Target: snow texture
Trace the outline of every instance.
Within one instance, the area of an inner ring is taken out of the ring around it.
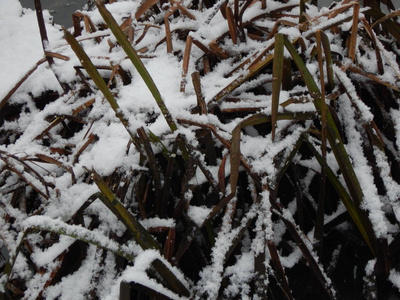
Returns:
[[[93,169],[104,178],[117,172],[127,176],[139,171],[148,171],[141,163],[141,153],[129,142],[130,136],[91,79],[86,81],[93,93],[81,96],[76,92],[82,83],[74,68],[82,64],[64,40],[61,26],[51,23],[51,15],[45,9],[44,14],[49,41],[45,50],[70,58],[66,60],[56,59],[52,68],[45,62],[34,68],[44,56],[35,11],[23,8],[18,0],[0,0],[0,102],[29,71],[33,72],[8,100],[10,106],[23,106],[18,119],[3,120],[2,129],[22,133],[8,136],[10,143],[0,145],[1,171],[7,165],[15,174],[1,179],[1,207],[14,222],[13,227],[0,217],[0,236],[14,265],[10,277],[27,281],[24,299],[35,299],[40,296],[49,299],[87,299],[94,288],[99,299],[118,299],[120,282],[135,282],[173,299],[183,299],[146,273],[154,260],[161,260],[188,289],[194,299],[218,299],[224,278],[230,279],[223,297],[251,299],[251,283],[255,275],[255,257],[264,253],[267,272],[272,270],[267,241],[279,244],[286,232],[282,218],[295,224],[296,204],[294,200],[279,212],[272,208],[270,191],[266,188],[254,198],[240,220],[233,218],[238,200],[235,196],[227,205],[211,251],[210,262],[200,273],[198,283],[190,282],[177,267],[173,267],[157,250],[143,250],[134,242],[120,245],[113,238],[125,236],[126,228],[96,196],[100,189],[87,176],[87,172]],[[372,122],[375,116],[359,96],[351,75],[344,70],[351,62],[345,59],[341,67],[334,65],[335,82],[346,91],[338,96],[338,114],[347,141],[345,145],[364,195],[362,207],[368,215],[377,238],[393,240],[393,226],[386,216],[385,203],[390,203],[398,223],[400,219],[400,184],[390,176],[390,165],[383,150],[373,147],[374,159],[386,190],[386,198],[379,193],[369,161],[363,152],[365,136],[363,126]],[[235,116],[222,121],[212,114],[196,115],[189,112],[198,105],[195,90],[189,76],[204,53],[194,45],[190,56],[185,91],[181,92],[182,70],[182,55],[186,44],[179,39],[173,38],[173,51],[181,55],[166,54],[165,37],[165,24],[152,26],[133,20],[135,39],[147,33],[134,49],[148,49],[141,59],[156,84],[174,120],[183,119],[201,125],[212,125],[217,135],[216,146],[232,143],[232,131],[243,119]],[[180,126],[176,132],[172,133],[146,84],[121,47],[109,48],[116,41],[109,29],[96,32],[83,32],[77,39],[96,66],[120,65],[132,78],[132,84],[123,84],[119,78],[112,88],[122,113],[127,117],[132,133],[141,127],[161,138],[168,148],[180,133],[190,145],[197,146],[196,125]],[[261,178],[261,186],[275,189],[280,170],[296,144],[311,129],[315,131],[313,120],[298,122],[283,119],[277,123],[274,142],[270,133],[261,136],[254,125],[242,130],[240,149],[242,157],[252,172]],[[250,40],[236,46],[227,38],[224,45],[234,58],[250,52],[248,64],[227,77],[237,63],[233,58],[223,60],[201,78],[204,101],[209,104],[214,96],[235,80],[249,74],[246,68],[262,50],[274,42]],[[190,37],[207,46],[230,29],[217,4],[214,8],[191,12],[197,20],[184,17],[171,19],[171,29],[188,29]],[[236,100],[219,103],[219,109],[253,108],[259,113],[271,116],[271,74],[264,74],[233,90],[230,96]],[[296,27],[280,26],[277,30],[291,41],[300,38],[310,50],[316,46],[312,37],[316,31],[352,18],[352,8],[330,19],[325,15],[329,9],[310,8],[308,12],[313,23],[305,32]],[[58,282],[43,289],[52,274],[61,264],[59,259],[77,239],[89,244],[86,257],[75,271]],[[316,113],[313,101],[303,84],[290,91],[281,91],[279,103],[306,98],[303,102],[279,107],[279,113]],[[28,216],[23,208],[14,208],[9,191],[17,188],[19,177],[26,179],[26,193],[34,191],[47,200]],[[85,122],[80,123],[83,129],[73,136],[60,138],[62,122],[51,127],[59,116],[70,116],[91,102]],[[377,46],[384,59],[384,73],[378,78],[399,87],[400,70],[395,56],[377,39]],[[317,205],[308,192],[311,182],[321,169],[316,160],[295,155],[294,160],[299,167],[309,169],[303,179],[304,194],[315,209]],[[184,213],[201,228],[214,207],[191,205],[192,190],[188,189],[184,197],[188,202]],[[107,6],[119,24],[138,10],[141,1],[120,1]],[[241,257],[236,257],[233,264],[226,267],[226,256],[234,245],[235,240],[252,221],[254,237],[244,234]],[[175,229],[179,226],[174,219],[155,217],[139,220],[145,229]],[[303,253],[293,244],[293,251],[287,255],[278,254],[283,267],[289,269],[300,263]],[[329,286],[331,282],[313,249],[315,240],[296,227]],[[396,131],[392,148],[397,159],[400,139],[399,109],[391,109],[389,113]],[[34,274],[24,253],[18,253],[19,246],[25,238],[33,245],[29,259],[46,271]],[[47,236],[34,233],[31,229],[61,234],[56,242],[45,249],[37,246]],[[376,59],[376,52],[358,53],[359,62],[370,73],[378,71],[369,62]],[[244,12],[242,23],[252,20],[263,12],[257,1]],[[36,100],[47,91],[56,92],[61,96],[39,109]],[[224,169],[207,165],[212,182],[222,171],[228,177],[231,166],[228,158]],[[290,0],[284,6],[296,5],[283,20],[290,22],[298,21],[298,0]],[[332,51],[343,53],[341,37],[329,32]],[[197,168],[190,183],[200,185],[210,180]],[[85,218],[77,225],[70,224],[71,219],[84,205],[86,210]],[[329,166],[336,175],[340,173],[334,154],[329,152],[326,158]],[[83,12],[97,25],[103,22],[99,11]],[[315,81],[319,82],[319,67],[311,61],[307,66]],[[389,279],[400,291],[400,274],[392,269]],[[282,3],[268,0],[265,14],[281,7]],[[341,203],[337,210],[324,219],[328,222],[344,212],[345,208]],[[129,265],[123,270],[119,270],[116,255],[128,259]],[[255,24],[272,29],[275,23],[262,17]],[[61,82],[72,85],[77,89],[64,94],[55,74]],[[39,137],[44,131],[52,144],[52,154]],[[372,274],[375,261],[370,261],[364,270],[367,276]],[[263,85],[268,93],[260,95],[250,90]],[[39,159],[46,155],[59,162],[54,165]],[[8,275],[1,276],[0,290],[4,290]],[[341,30],[348,31],[353,21],[341,24]],[[157,155],[162,152],[161,145],[152,148]],[[62,156],[56,149],[66,149],[70,152]],[[111,70],[101,70],[105,78],[111,74]],[[93,39],[100,36],[105,38],[96,44]],[[311,60],[311,53],[303,53],[306,58]],[[199,161],[206,165],[204,157],[199,156]],[[338,175],[340,182],[345,186],[342,175]],[[90,227],[92,222],[99,225],[94,229]],[[339,247],[332,256],[338,257]],[[230,154],[225,148],[221,155]],[[359,41],[359,47],[368,47]],[[337,263],[333,260],[330,269]],[[120,185],[124,184],[122,175]]]

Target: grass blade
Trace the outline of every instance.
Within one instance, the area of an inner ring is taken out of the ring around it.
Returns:
[[[287,277],[283,268],[278,251],[277,250],[275,242],[272,240],[267,240],[267,244],[268,248],[271,258],[272,265],[276,273],[278,282],[284,292],[285,296],[289,299],[293,299],[293,296],[291,292]]]
[[[192,45],[193,44],[192,42],[193,40],[191,36],[188,36],[186,40],[186,44],[183,59],[182,74],[182,78],[180,86],[180,92],[184,93],[187,82],[187,74],[189,66],[189,63]]]
[[[103,1],[98,0],[96,3],[100,13],[118,41],[146,84],[153,96],[156,102],[168,124],[172,132],[176,130],[177,127],[167,107],[166,106],[158,89],[152,78],[145,67],[143,63],[123,32],[116,22],[114,18],[104,5]]]
[[[154,182],[154,185],[156,197],[155,201],[156,205],[156,214],[160,216],[161,202],[162,187],[160,171],[158,165],[155,155],[152,149],[150,141],[143,127],[142,127],[137,130],[137,132],[140,140],[144,148],[149,166],[150,172],[151,172],[151,176]]]
[[[98,198],[117,216],[119,220],[125,224],[134,237],[136,242],[141,246],[143,250],[154,249],[160,251],[160,247],[158,243],[154,238],[134,217],[121,203],[99,175],[94,171],[92,171],[92,176],[101,193]],[[155,259],[152,264],[157,271],[168,284],[173,291],[181,295],[189,296],[190,292],[187,288],[161,260]]]
[[[333,62],[331,50],[330,46],[330,42],[328,37],[322,30],[318,31],[319,38],[324,50],[325,59],[326,63],[327,74],[328,86],[329,86],[332,91],[334,87],[335,86],[334,81]]]
[[[68,236],[73,238],[96,246],[102,248],[126,259],[130,261],[134,261],[134,256],[132,252],[128,251],[127,247],[122,246],[118,244],[109,238],[104,235],[100,232],[93,232],[93,231],[78,225],[71,225],[63,222],[59,220],[55,220],[48,217],[42,216],[36,216],[33,218],[28,218],[24,223],[28,229],[25,231],[28,235],[31,230],[38,230],[52,232],[57,234],[62,235]]]
[[[350,159],[345,148],[341,137],[333,118],[329,110],[327,110],[326,118],[327,120],[327,137],[344,178],[352,199],[357,207],[360,207],[364,196],[360,184],[356,175]],[[307,86],[310,93],[314,99],[314,104],[318,113],[322,115],[322,96],[320,91],[312,76],[300,56],[286,37],[284,41],[286,47],[290,53],[300,72]],[[369,220],[363,220],[364,226],[367,230],[368,234],[366,241],[375,255],[376,251],[376,238]]]
[[[64,37],[78,57],[82,64],[85,69],[93,80],[96,85],[103,94],[106,99],[114,111],[116,115],[124,126],[132,139],[135,140],[135,135],[131,132],[130,127],[129,121],[123,114],[118,104],[110,90],[98,71],[86,53],[73,36],[63,27],[64,33]]]
[[[264,123],[271,122],[273,117],[263,114],[256,114],[244,120],[235,127],[232,133],[232,141],[230,146],[231,178],[230,176],[231,191],[233,194],[235,188],[237,187],[238,173],[241,157],[240,150],[241,130],[246,127]],[[306,113],[282,113],[277,115],[277,120],[294,120],[292,119],[303,120],[310,119],[314,116]],[[284,170],[286,169],[291,158],[293,158],[295,154],[301,145],[301,141],[297,141],[294,149],[296,150],[291,152],[284,163],[280,164],[280,170],[275,178],[279,178],[284,174]]]
[[[284,40],[282,34],[275,34],[275,44],[273,64],[273,70],[272,93],[271,116],[272,133],[271,134],[272,140],[274,140],[277,120],[277,116],[279,104],[279,100],[282,83],[283,73],[284,49]]]
[[[355,66],[349,66],[348,69],[350,71],[361,75],[374,81],[379,84],[383,85],[392,89],[395,91],[400,92],[400,89],[394,85],[388,82],[384,81],[377,76],[362,69]]]
[[[3,280],[8,278],[10,275],[15,264],[17,257],[19,253],[22,249],[21,248],[24,240],[26,236],[29,232],[29,229],[22,232],[17,236],[14,248],[9,255],[9,257],[5,265],[5,267],[2,273],[1,279],[0,283],[3,283]]]
[[[400,16],[400,10],[396,10],[396,11],[390,13],[386,15],[374,22],[371,26],[371,28],[373,28],[377,25],[391,18],[394,18]]]
[[[306,0],[300,0],[299,5],[300,12],[299,15],[299,24],[307,22],[307,19],[304,14],[306,11],[306,4],[304,4],[308,1]]]
[[[381,10],[378,3],[375,1],[369,1],[369,6],[371,6],[371,9],[365,12],[365,16],[366,15],[373,18],[379,20],[383,20],[380,23],[385,31],[389,32],[399,43],[400,41],[400,27],[397,23],[390,19],[386,19],[384,20],[382,19],[386,16],[385,15]]]
[[[303,233],[299,232],[297,228],[292,221],[288,219],[285,215],[275,212],[282,220],[285,223],[286,227],[294,240],[301,251],[303,256],[307,262],[309,266],[326,292],[330,299],[335,299],[334,292],[332,285],[328,282],[326,277],[321,266],[319,265],[314,256],[308,245],[309,243],[306,241],[307,237]]]
[[[232,133],[232,139],[230,151],[230,162],[231,166],[230,173],[230,178],[231,192],[232,194],[236,193],[237,183],[239,175],[240,157],[241,157],[240,148],[240,143],[241,139],[240,138],[242,126],[236,126]]]
[[[154,5],[159,1],[157,0],[147,0],[149,1],[144,1],[143,3],[138,9],[135,14],[135,18],[138,19],[147,11]]]
[[[229,31],[233,44],[237,44],[238,40],[234,17],[232,11],[232,9],[227,5],[226,4],[225,12],[228,24],[229,30]],[[237,2],[236,0],[235,3]],[[235,11],[236,13],[236,10]]]
[[[99,198],[118,218],[122,222],[126,225],[129,230],[133,235],[138,244],[145,250],[150,249],[155,249],[159,250],[160,248],[157,242],[153,237],[121,203],[103,180],[93,169],[92,174],[93,179],[104,197]]]
[[[43,58],[37,62],[34,67],[25,74],[18,82],[7,94],[1,101],[0,104],[0,112],[6,104],[9,99],[15,92],[28,78],[31,74],[35,72],[40,65],[47,61],[47,59],[45,58]]]
[[[265,55],[274,45],[272,44],[259,55],[252,63],[249,67],[247,72],[240,75],[224,88],[219,92],[210,100],[208,105],[212,105],[215,102],[221,99],[229,94],[261,70],[270,63],[273,59],[273,55]]]
[[[363,194],[348,155],[344,147],[343,142],[332,116],[328,110],[327,112],[327,126],[328,130],[327,135],[329,141],[336,158],[342,171],[345,175],[346,182],[353,198],[359,205],[363,199]],[[317,111],[322,116],[322,96],[320,91],[312,76],[300,56],[286,37],[285,39],[285,44],[298,68],[307,86],[310,93],[314,99],[314,103]]]
[[[42,46],[44,52],[46,55],[47,50],[48,40],[47,32],[44,19],[41,2],[40,0],[34,0],[35,8],[38,24],[40,34],[41,38]],[[45,56],[48,62],[51,69],[52,69],[55,76],[60,85],[64,91],[66,93],[71,90],[71,88],[68,84],[61,81],[58,75],[54,72],[53,68],[54,62],[53,57],[49,56]]]
[[[324,161],[326,161],[327,145],[327,117],[326,119],[327,111],[327,107],[325,97],[325,84],[323,64],[322,49],[322,36],[321,31],[316,31],[316,37],[318,60],[319,71],[320,75],[321,97],[321,147],[322,157]],[[319,194],[318,205],[315,226],[314,236],[318,244],[317,251],[321,256],[323,248],[322,241],[323,243],[324,223],[325,204],[326,192],[326,169],[324,163],[321,167],[320,187]]]
[[[382,57],[380,50],[377,45],[377,43],[376,36],[369,23],[365,18],[361,18],[361,20],[363,23],[364,27],[369,35],[374,46],[375,50],[377,65],[378,72],[381,76],[384,72]]]
[[[326,175],[328,179],[338,194],[341,200],[345,206],[347,211],[350,215],[357,227],[367,243],[371,250],[373,250],[373,245],[369,242],[368,228],[364,225],[369,221],[364,221],[367,217],[363,211],[355,205],[346,189],[341,183],[334,172],[332,170],[327,164],[323,157],[319,153],[311,143],[306,136],[305,141],[311,151],[321,166],[325,166],[324,167],[326,171]]]
[[[270,183],[270,188],[274,188],[278,187],[278,185],[281,179],[285,174],[287,169],[295,156],[298,152],[302,144],[302,138],[300,137],[292,147],[292,148],[290,152],[287,156],[274,160],[274,164],[276,165],[277,173],[276,171],[275,181]]]
[[[354,62],[355,58],[356,48],[357,46],[358,30],[359,11],[360,7],[358,3],[357,2],[354,6],[353,17],[353,21],[350,39],[350,42],[348,55],[350,59]]]
[[[196,71],[191,74],[193,84],[197,100],[197,104],[198,110],[199,115],[207,114],[207,106],[206,104],[203,96],[201,83],[200,78],[200,73]]]

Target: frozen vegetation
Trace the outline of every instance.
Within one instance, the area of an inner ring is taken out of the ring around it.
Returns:
[[[0,292],[5,299],[162,299],[388,299],[400,296],[400,35],[399,12],[389,0],[342,1],[322,8],[302,0],[109,1],[88,1],[87,9],[73,13],[74,26],[68,29],[52,23],[50,13],[23,9],[18,0],[0,0],[0,245],[2,249]]]

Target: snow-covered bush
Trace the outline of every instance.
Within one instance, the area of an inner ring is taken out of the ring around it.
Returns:
[[[85,10],[74,13],[74,27],[68,30],[52,24],[49,15],[22,9],[16,0],[7,0],[7,22],[24,25],[21,20],[38,22],[45,56],[25,72],[16,64],[0,94],[0,203],[2,210],[0,235],[6,260],[2,265],[1,290],[6,299],[136,299],[140,297],[170,299],[384,299],[399,294],[400,284],[400,168],[399,163],[400,129],[400,27],[397,18],[400,14],[389,0],[383,1],[388,14],[381,12],[379,0],[343,1],[321,8],[302,0],[275,1],[255,0],[112,1],[108,4],[90,1]],[[22,42],[5,23],[1,34],[10,41]]]

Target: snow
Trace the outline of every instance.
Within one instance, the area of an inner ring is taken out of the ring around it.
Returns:
[[[246,223],[255,216],[259,205],[254,205],[249,211],[243,219],[242,217],[240,226],[233,229],[232,226],[231,213],[236,200],[232,200],[228,205],[223,218],[223,225],[222,225],[215,242],[215,246],[212,252],[212,263],[203,269],[200,274],[201,279],[197,285],[196,299],[211,298],[215,298],[221,285],[223,273],[223,265],[224,265],[227,253],[234,239]]]
[[[15,220],[12,227],[0,217],[0,236],[14,263],[12,278],[27,279],[25,299],[37,298],[53,272],[61,265],[58,259],[78,238],[90,243],[86,256],[77,270],[44,290],[45,299],[88,299],[90,289],[98,288],[97,295],[102,299],[116,299],[119,295],[119,286],[122,281],[139,283],[173,299],[182,299],[146,273],[154,260],[161,260],[190,291],[193,298],[217,299],[225,278],[229,279],[223,297],[251,299],[255,257],[264,253],[267,272],[272,272],[266,241],[281,242],[286,232],[284,218],[295,224],[296,202],[292,201],[273,217],[269,189],[257,194],[252,190],[253,200],[238,221],[234,217],[239,199],[235,198],[227,204],[210,256],[210,262],[200,273],[198,283],[191,282],[156,250],[143,250],[133,241],[121,245],[114,240],[125,236],[126,228],[96,196],[99,188],[85,176],[87,170],[94,170],[106,179],[117,169],[122,175],[147,170],[143,165],[141,154],[132,145],[128,148],[130,135],[92,82],[87,81],[95,92],[81,97],[74,90],[61,96],[42,109],[38,109],[34,99],[46,91],[63,92],[53,72],[64,82],[75,85],[79,80],[74,67],[82,64],[65,41],[60,25],[52,25],[49,11],[44,11],[49,42],[46,50],[68,56],[68,61],[56,59],[52,71],[46,62],[41,64],[7,102],[11,105],[22,105],[24,109],[17,120],[5,120],[2,129],[22,133],[11,137],[12,144],[0,145],[1,155],[0,167],[11,166],[29,181],[28,191],[35,189],[48,198],[31,216],[22,208],[15,208],[8,192],[18,181],[11,175],[1,179],[2,210]],[[363,150],[363,126],[371,124],[374,118],[373,112],[359,97],[351,76],[343,70],[351,61],[344,59],[342,68],[334,65],[335,80],[346,91],[338,96],[338,113],[347,140],[346,147],[364,195],[361,207],[367,211],[376,236],[391,241],[397,228],[388,219],[385,204],[389,203],[397,220],[400,221],[400,184],[390,176],[390,164],[384,152],[374,147],[373,153],[380,176],[387,191],[385,197],[379,194],[372,169]],[[181,126],[172,134],[146,84],[119,46],[110,49],[108,41],[116,42],[108,29],[96,33],[83,32],[78,39],[96,66],[119,65],[132,76],[132,84],[124,85],[119,81],[112,90],[120,107],[119,111],[129,119],[131,133],[143,127],[160,137],[168,148],[180,133],[193,147],[199,144],[195,134],[196,126]],[[143,61],[174,119],[183,119],[215,127],[218,134],[230,144],[233,130],[243,118],[235,116],[222,121],[212,114],[199,116],[189,113],[198,102],[189,76],[205,53],[193,45],[185,91],[181,93],[182,55],[166,54],[165,42],[155,47],[165,36],[165,24],[149,28],[144,39],[135,45],[136,49],[149,48],[148,55]],[[0,5],[0,102],[44,56],[35,12],[21,7],[17,0],[1,0]],[[273,142],[270,134],[260,135],[255,127],[249,126],[242,131],[240,148],[243,159],[265,187],[276,188],[278,173],[283,166],[276,161],[284,162],[297,142],[312,128],[312,120],[296,123],[291,120],[280,120],[277,124],[277,133]],[[241,101],[218,103],[220,109],[257,108],[268,117],[271,111],[270,83],[273,79],[271,74],[264,74],[239,86],[231,95]],[[228,30],[227,22],[215,7],[201,13],[193,12],[197,20],[178,18],[170,21],[171,30],[178,28],[191,29],[190,37],[207,45]],[[220,61],[211,72],[201,77],[203,97],[207,103],[236,79],[248,74],[247,65],[228,77],[237,63],[233,58]],[[354,15],[351,8],[332,19],[322,16],[304,33],[297,27],[279,27],[279,33],[285,34],[291,41],[301,37],[309,49],[315,46],[310,38],[317,30],[326,28]],[[50,128],[52,123],[60,115],[72,116],[75,109],[90,100],[94,101],[81,131],[72,137],[60,138],[63,123]],[[62,233],[57,241],[47,248],[37,247],[44,238],[40,233],[29,233],[27,239],[32,245],[31,261],[45,271],[34,275],[25,254],[16,251],[24,237],[22,233],[31,228]],[[280,104],[292,98],[311,100],[279,107],[279,112],[315,113],[314,105],[305,87],[300,85],[280,94]],[[307,189],[321,168],[314,158],[298,156],[293,159],[297,165],[308,170],[302,179],[304,194],[315,209],[317,205]],[[384,59],[384,74],[379,78],[397,86],[400,72],[395,56],[378,40],[377,45]],[[272,44],[272,40],[263,42],[250,40],[239,45],[225,41],[226,49],[238,57],[246,52],[251,59]],[[205,205],[192,206],[193,191],[189,188],[184,196],[188,203],[187,216],[201,229],[213,208]],[[121,1],[106,6],[120,23],[139,8],[140,1]],[[232,265],[226,266],[226,257],[239,234],[251,221],[254,234],[251,238],[246,232],[241,253]],[[139,221],[147,229],[167,228],[178,229],[182,225],[173,219],[153,216]],[[294,250],[287,255],[279,254],[283,268],[291,269],[302,260],[302,253],[294,243],[288,243]],[[391,108],[389,113],[396,130],[392,150],[398,158],[398,143],[400,139],[399,110]],[[377,58],[375,52],[357,53],[360,64],[369,72],[376,72],[376,66],[368,64]],[[48,148],[37,138],[46,130],[54,148],[69,149],[70,154],[48,153]],[[243,23],[261,14],[260,3],[255,3],[243,14]],[[314,239],[296,228],[316,262],[320,261],[313,249]],[[88,205],[82,225],[74,225],[67,223],[84,205]],[[333,51],[344,53],[341,37],[328,32]],[[314,79],[319,79],[319,68],[307,53],[301,53],[309,60],[306,65]],[[214,178],[218,178],[219,166],[207,166],[203,154],[194,153]],[[207,184],[205,175],[197,168],[189,184]],[[337,175],[341,172],[333,153],[329,152],[326,157],[328,164]],[[103,22],[99,11],[83,12],[97,25]],[[130,263],[124,270],[118,269],[115,253],[126,258]],[[38,154],[50,156],[60,164],[36,162]],[[392,269],[389,279],[400,290],[400,274]],[[146,27],[134,20],[135,38],[140,37]],[[325,218],[326,223],[334,219],[346,209],[341,203],[338,210]],[[174,52],[184,52],[185,43],[173,39]],[[280,8],[282,4],[269,0],[265,13]],[[364,269],[367,276],[372,275],[375,261],[371,260]],[[308,11],[314,18],[329,11],[312,8]],[[336,248],[329,268],[333,270],[341,248]],[[299,11],[295,7],[285,19],[293,22]],[[270,28],[275,24],[267,20],[258,20],[257,24]],[[250,90],[263,85],[267,93],[260,95]],[[340,27],[347,31],[353,25],[351,20]],[[231,165],[228,159],[224,172],[228,177]],[[0,285],[3,290],[7,275],[2,275]],[[96,44],[92,37],[107,36]],[[228,146],[222,150],[222,156],[230,154]],[[298,5],[298,0],[292,0],[284,5]],[[95,220],[99,223],[94,229],[89,227]],[[322,275],[330,282],[321,265]],[[129,203],[130,207],[137,207],[138,203]],[[114,186],[123,185],[123,178]],[[162,148],[153,146],[156,153]],[[369,47],[359,42],[360,47]],[[344,186],[344,179],[338,175]]]
[[[371,170],[368,166],[368,162],[362,151],[362,139],[359,126],[355,121],[355,111],[351,105],[358,99],[348,98],[345,94],[337,101],[340,103],[343,116],[344,129],[352,142],[348,144],[348,152],[353,161],[354,167],[354,171],[356,172],[364,197],[362,203],[362,207],[368,211],[371,222],[375,232],[378,237],[386,237],[388,232],[387,221],[382,208],[383,205],[379,197],[377,189],[374,183],[373,175]],[[361,115],[361,121],[363,122],[366,120]],[[359,109],[360,114],[362,115],[363,111]],[[351,89],[351,87],[345,85],[346,88]]]
[[[257,234],[258,235],[252,244],[252,249],[255,256],[259,255],[265,251],[265,245],[266,241],[274,239],[274,235],[272,218],[271,206],[269,198],[269,191],[263,191],[261,195],[261,201],[260,199],[261,204],[258,211],[258,215],[255,226]]]
[[[67,236],[61,236],[59,242],[59,243],[53,245],[44,251],[37,249],[33,255],[31,257],[35,263],[38,267],[42,267],[46,265],[50,264],[60,255],[71,245],[76,241],[75,239]]]
[[[147,229],[152,228],[162,227],[171,228],[175,228],[175,220],[173,219],[164,219],[166,218],[161,219],[157,217],[153,218],[148,218],[143,220],[142,219],[140,223]]]
[[[49,230],[55,232],[59,232],[65,235],[83,240],[85,240],[98,246],[109,250],[115,253],[121,252],[123,256],[131,260],[134,255],[137,255],[140,251],[138,247],[133,247],[121,246],[107,237],[102,232],[95,230],[89,230],[83,227],[75,225],[69,225],[64,222],[44,216],[32,216],[25,220],[23,224],[25,230],[32,227],[44,230]],[[46,254],[38,254],[37,259],[40,264],[45,264],[48,257],[42,257],[45,256],[56,257],[59,253],[59,245],[46,250]],[[70,239],[67,239],[63,242],[70,243]]]
[[[393,268],[390,272],[389,279],[392,284],[400,291],[400,273],[398,272],[394,269]]]
[[[108,125],[104,124],[101,124],[94,129],[92,133],[97,135],[102,132],[101,138],[93,146],[90,152],[85,152],[81,155],[80,160],[85,162],[85,166],[89,169],[96,166],[102,166],[95,169],[101,175],[110,174],[113,170],[113,164],[123,165],[127,165],[128,162],[125,155],[127,140],[129,139],[129,135],[120,123],[115,122]],[[111,152],[114,155],[110,155]]]
[[[201,287],[200,294],[196,297],[202,297],[200,296],[202,293],[205,298],[213,299],[217,298],[219,289],[222,281],[223,265],[225,261],[225,256],[229,249],[233,240],[234,235],[232,235],[232,224],[231,215],[235,200],[232,200],[228,205],[226,210],[221,228],[215,243],[212,253],[212,263],[202,270],[201,275],[200,273],[201,278],[199,286]]]
[[[397,201],[400,197],[400,186],[392,177],[390,173],[390,166],[386,158],[380,149],[377,149],[377,147],[374,147],[374,152],[376,159],[377,165],[381,174],[381,178],[382,178],[387,188],[387,196],[397,220],[400,220],[400,203]]]
[[[146,272],[147,269],[150,268],[151,264],[154,260],[158,259],[168,264],[160,255],[157,251],[153,250],[146,250],[141,253],[137,258],[137,263],[133,267],[129,267],[113,282],[111,290],[109,294],[105,295],[104,299],[109,300],[118,298],[119,290],[120,283],[123,281],[128,282],[134,282],[148,287],[155,291],[168,297],[171,299],[179,299],[183,300],[189,298],[181,297],[167,289],[162,285],[155,280],[149,277]],[[179,273],[175,272],[173,273],[180,279],[184,279]]]
[[[187,212],[190,219],[195,222],[196,225],[200,227],[204,222],[207,217],[211,211],[210,209],[204,206],[193,206],[193,205],[189,207],[188,212]]]
[[[400,123],[396,122],[394,122],[395,134],[396,140],[398,144],[400,140]],[[391,109],[390,112],[389,112],[392,119],[393,120],[399,120],[400,116],[400,112],[399,110]],[[399,154],[395,152],[397,154],[395,154],[398,159],[399,155]]]
[[[2,47],[0,47],[0,80],[2,87],[0,90],[0,99],[3,99],[7,94],[24,75],[44,56],[35,12],[29,9],[23,9],[18,0],[2,0],[0,3],[0,39],[2,42]],[[40,66],[41,76],[34,76],[35,80],[30,80],[21,86],[20,91],[30,91],[35,95],[42,92],[43,88],[58,90],[59,86],[52,72]],[[49,41],[61,39],[61,34],[59,30],[53,26],[47,25]],[[45,9],[44,14],[45,20],[50,21],[50,14]]]
[[[230,284],[226,290],[225,297],[228,298],[232,298],[240,296],[240,299],[251,299],[250,294],[251,288],[249,282],[254,276],[254,255],[250,252],[242,254],[240,258],[234,266],[230,266],[226,268],[224,276],[230,278]]]
[[[87,256],[82,265],[74,274],[76,276],[67,276],[62,278],[61,282],[53,286],[51,286],[45,291],[44,295],[46,299],[81,299],[83,300],[88,298],[88,291],[95,287],[96,282],[91,282],[91,279],[95,270],[95,266],[100,263],[101,256],[97,254],[96,247],[94,246],[89,246]]]

